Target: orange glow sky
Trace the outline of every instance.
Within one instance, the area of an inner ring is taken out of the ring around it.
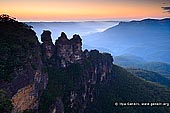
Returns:
[[[130,19],[134,19],[155,18],[162,18],[169,17],[170,13],[165,13],[161,7],[165,6],[169,6],[169,0],[0,0],[0,14],[1,14],[5,13],[17,18],[18,20],[23,21],[59,21],[90,20],[113,20]]]

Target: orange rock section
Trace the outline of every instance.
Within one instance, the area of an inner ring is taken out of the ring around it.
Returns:
[[[27,109],[31,109],[36,107],[34,106],[38,106],[38,100],[36,96],[37,95],[33,95],[34,93],[34,85],[32,84],[29,85],[19,90],[18,91],[12,98],[12,102],[14,107],[13,112],[15,113],[22,112]]]

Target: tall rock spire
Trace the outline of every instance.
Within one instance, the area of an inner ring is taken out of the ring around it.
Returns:
[[[65,67],[71,63],[80,63],[82,51],[82,40],[79,35],[74,35],[72,39],[69,40],[64,32],[62,32],[60,37],[57,39],[55,44],[57,52],[57,56],[61,58],[61,67]]]
[[[42,34],[41,35],[41,41],[43,42],[42,46],[43,56],[44,60],[47,59],[52,58],[50,57],[54,54],[55,48],[54,43],[53,45],[51,37],[51,32],[47,30],[44,30]]]

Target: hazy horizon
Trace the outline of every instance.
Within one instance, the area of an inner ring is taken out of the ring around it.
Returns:
[[[84,36],[95,33],[100,32],[102,32],[107,29],[111,27],[115,26],[119,24],[119,21],[78,21],[74,22],[24,22],[27,24],[33,26],[33,28],[35,31],[37,35],[40,42],[41,42],[40,38],[43,31],[43,30],[47,30],[51,31],[52,39],[54,43],[56,39],[58,37],[59,37],[61,32],[65,32],[67,34],[68,38],[70,38],[75,34],[79,34],[80,36]]]
[[[134,19],[111,19],[99,20],[101,19],[97,20],[89,20],[91,19],[87,20],[51,20],[47,21],[47,20],[42,21],[40,20],[41,21],[36,20],[38,21],[33,20],[25,21],[21,21],[17,19],[18,21],[23,22],[59,22],[63,23],[72,22],[110,22],[108,21],[115,22],[122,22],[135,21],[139,21],[147,19],[155,19],[162,20],[160,19],[170,18],[170,17],[166,16],[168,17],[156,18],[148,17],[144,18]]]
[[[14,1],[8,0],[1,0],[0,3],[1,5],[0,10],[0,14],[7,14],[17,18],[20,21],[52,21],[74,21],[95,20],[120,20],[118,21],[127,20],[134,20],[150,18],[165,18],[170,16],[170,7],[169,0],[116,0],[85,0],[87,1],[81,0],[65,0],[61,1],[51,0],[23,0],[12,0]]]

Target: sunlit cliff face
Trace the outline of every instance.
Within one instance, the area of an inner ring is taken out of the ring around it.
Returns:
[[[162,13],[164,12],[161,7],[167,5],[167,0],[149,0],[151,1],[143,0],[90,0],[85,0],[87,1],[81,0],[65,0],[61,1],[51,0],[35,0],[37,1],[31,0],[12,0],[14,1],[8,0],[1,0],[0,2],[1,6],[0,9],[0,13],[6,13],[12,15],[20,20],[25,21],[52,21],[56,20],[61,21],[66,20],[64,21],[71,20],[96,20],[117,19],[131,19],[152,18],[161,18],[168,17],[169,13]]]

